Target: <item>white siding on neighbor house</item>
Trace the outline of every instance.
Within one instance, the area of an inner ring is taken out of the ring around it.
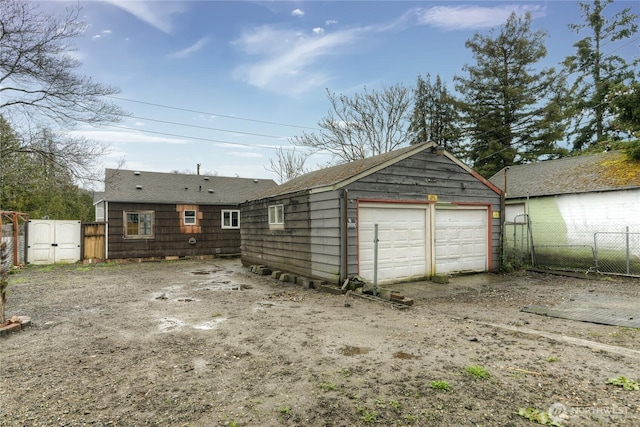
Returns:
[[[623,190],[598,193],[585,193],[556,196],[556,204],[564,222],[567,232],[567,243],[571,245],[593,245],[596,233],[625,233],[627,229],[631,233],[640,233],[640,190]],[[620,246],[619,241],[621,237],[601,235],[597,244],[600,249],[611,247],[615,248]],[[640,247],[637,243],[640,238],[638,234],[634,234],[629,238],[635,241],[630,246],[632,251],[636,248]],[[640,252],[632,254],[640,257]]]

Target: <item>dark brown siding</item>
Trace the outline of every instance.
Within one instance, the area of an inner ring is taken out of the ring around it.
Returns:
[[[241,252],[243,265],[261,264],[266,265],[274,269],[302,275],[309,275],[311,267],[311,259],[310,238],[311,232],[308,196],[304,195],[276,198],[250,202],[242,205],[241,217],[242,231],[242,245]],[[284,228],[280,230],[276,229],[269,229],[268,218],[268,205],[284,204]]]
[[[108,207],[108,259],[115,259],[166,257],[177,256],[181,257],[190,256],[229,254],[240,254],[240,229],[221,229],[221,213],[222,209],[238,210],[238,206],[213,206],[201,205],[197,206],[198,217],[197,226],[183,226],[182,208],[173,204],[128,204],[109,202]],[[123,225],[123,211],[155,211],[154,238],[150,239],[125,239]],[[195,244],[188,243],[191,238],[195,239]]]

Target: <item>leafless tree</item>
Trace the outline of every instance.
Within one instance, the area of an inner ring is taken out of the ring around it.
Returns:
[[[104,97],[119,93],[119,89],[94,82],[91,78],[76,72],[82,63],[73,55],[76,49],[73,41],[82,36],[86,25],[79,20],[80,6],[71,7],[61,16],[52,15],[41,10],[38,4],[25,0],[0,0],[0,111],[7,119],[9,114],[21,112],[32,122],[42,122],[47,119],[68,127],[80,122],[94,125],[118,121],[125,112],[111,102],[105,101]]]
[[[296,152],[295,148],[287,151],[280,146],[276,151],[276,159],[270,159],[270,165],[264,168],[277,174],[277,182],[281,184],[299,176],[307,172],[304,164],[311,153]]]
[[[356,93],[353,97],[327,92],[331,107],[327,117],[323,118],[318,124],[321,129],[320,133],[307,133],[291,138],[293,145],[308,147],[314,150],[330,152],[339,163],[347,162],[364,158],[390,151],[409,144],[412,136],[408,133],[410,111],[412,103],[412,90],[400,84],[385,86],[379,91],[364,89],[363,93]]]

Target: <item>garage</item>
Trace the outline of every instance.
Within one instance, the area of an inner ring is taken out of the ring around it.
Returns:
[[[452,206],[451,208],[439,207],[435,213],[435,269],[437,274],[444,274],[470,272],[483,272],[488,271],[489,259],[488,209],[484,208]]]
[[[430,276],[431,242],[429,221],[430,205],[423,204],[367,203],[359,205],[358,216],[358,237],[360,276],[368,280],[372,281],[374,277],[375,237],[375,225],[378,224],[378,271],[377,275],[378,283],[421,278]]]

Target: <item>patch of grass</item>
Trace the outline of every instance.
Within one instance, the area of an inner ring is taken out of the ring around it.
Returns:
[[[557,356],[553,355],[547,358],[547,362],[557,362],[559,360]]]
[[[239,427],[240,425],[237,421],[233,420],[232,420],[228,423],[228,427]]]
[[[318,387],[325,391],[334,391],[336,388],[335,384],[331,383],[322,383],[318,384]]]
[[[533,408],[520,408],[517,413],[520,416],[529,420],[537,423],[543,425],[548,425],[558,427],[562,427],[561,424],[552,421],[550,416],[547,411],[541,411],[537,409]]]
[[[384,407],[386,405],[386,401],[384,399],[378,398],[377,398],[375,402],[375,405],[379,407]]]
[[[472,376],[479,379],[485,379],[490,377],[491,375],[488,370],[486,370],[483,366],[479,365],[470,365],[472,366],[467,366],[465,367],[465,371]]]
[[[283,415],[290,416],[292,413],[292,409],[289,407],[279,407],[279,412]]]
[[[611,378],[606,381],[606,384],[609,384],[619,386],[626,390],[640,390],[640,384],[636,381],[623,376],[619,376],[615,378]]]
[[[379,415],[375,412],[364,411],[364,412],[360,418],[362,420],[366,423],[371,423],[376,421],[378,416]]]
[[[400,413],[402,409],[402,404],[398,401],[394,400],[390,400],[389,403],[397,413]]]
[[[432,381],[429,386],[433,389],[449,391],[451,387],[449,383],[445,381]]]

